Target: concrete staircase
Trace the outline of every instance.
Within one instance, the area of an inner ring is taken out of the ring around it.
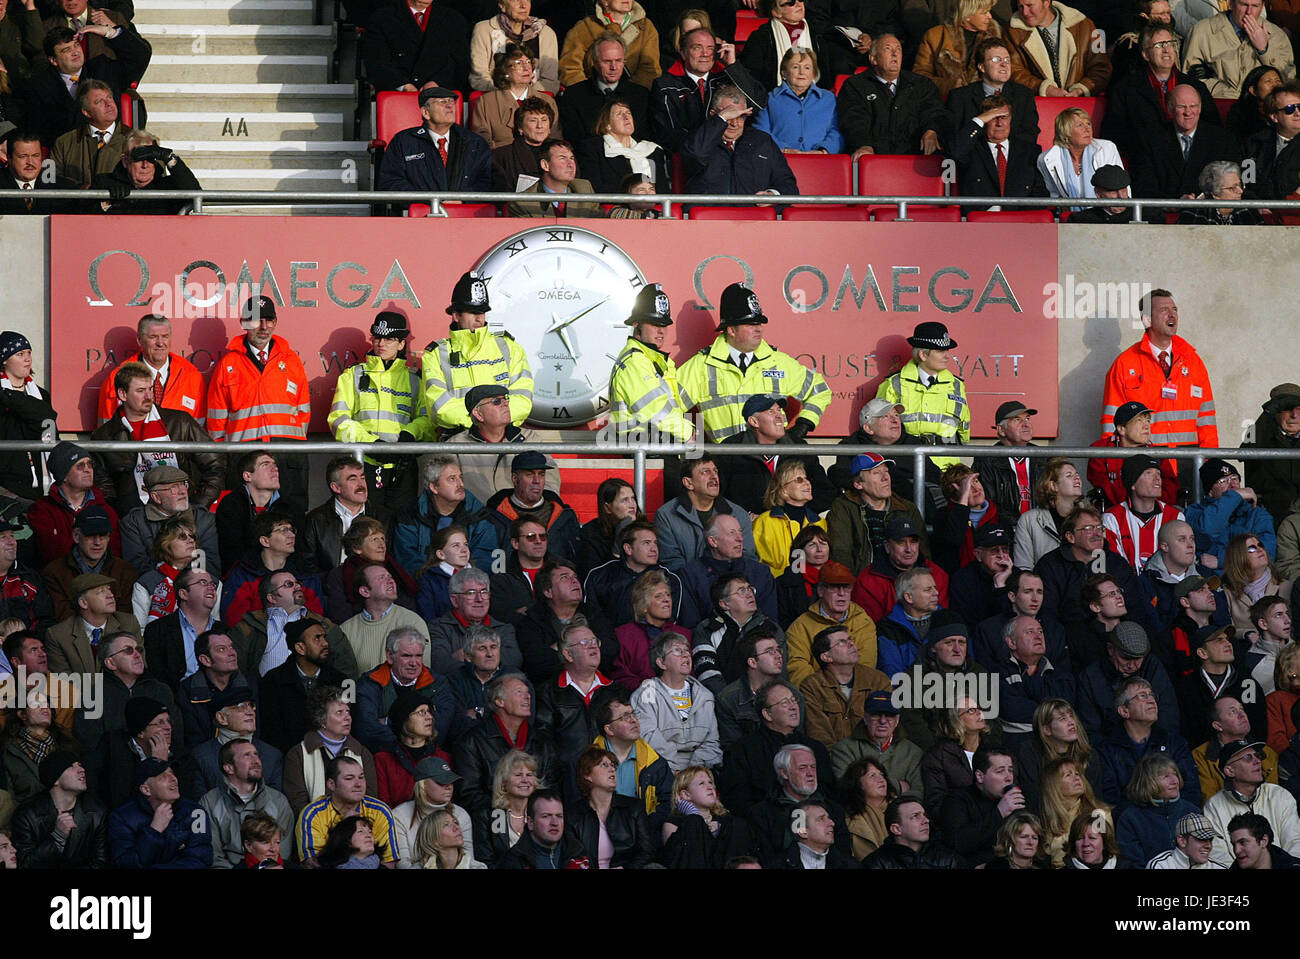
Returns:
[[[139,90],[148,110],[147,128],[183,157],[204,188],[236,190],[293,190],[346,193],[369,187],[370,177],[366,142],[350,140],[355,93],[354,82],[328,83],[330,63],[335,44],[335,25],[313,25],[314,0],[136,0],[135,25],[153,47],[154,57]],[[204,204],[205,212],[246,214],[303,213],[366,215],[366,205],[256,204]]]

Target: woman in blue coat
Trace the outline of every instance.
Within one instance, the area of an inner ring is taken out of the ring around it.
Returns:
[[[788,152],[811,152],[842,153],[846,151],[845,141],[838,126],[835,97],[832,92],[814,84],[819,72],[817,56],[814,51],[802,48],[790,48],[781,61],[781,74],[784,80],[772,93],[765,108],[759,113],[755,127],[771,136],[782,150]]]
[[[1195,804],[1181,797],[1183,777],[1176,763],[1166,753],[1150,753],[1139,761],[1126,792],[1129,801],[1119,807],[1116,829],[1121,858],[1140,869],[1155,856],[1174,848],[1174,829],[1181,816],[1201,811]]]

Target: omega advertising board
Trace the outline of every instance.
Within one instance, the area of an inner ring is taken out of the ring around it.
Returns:
[[[173,351],[190,358],[206,376],[232,337],[239,335],[238,309],[255,286],[276,301],[279,335],[300,353],[308,374],[315,431],[323,432],[336,378],[368,350],[368,329],[376,311],[395,308],[409,318],[413,363],[427,343],[446,335],[451,289],[464,270],[479,268],[487,279],[492,327],[508,330],[528,351],[536,381],[534,421],[543,427],[581,426],[603,412],[611,367],[629,332],[623,323],[641,284],[658,281],[670,298],[675,324],[669,328],[668,352],[680,363],[714,339],[723,287],[740,280],[752,286],[768,319],[766,341],[825,374],[835,398],[815,435],[844,436],[857,428],[859,409],[910,356],[906,338],[919,321],[941,320],[957,342],[951,369],[964,378],[972,409],[972,435],[992,436],[994,409],[1016,398],[1037,409],[1036,435],[1055,436],[1058,417],[1057,325],[1044,311],[1057,278],[1056,229],[1053,225],[809,222],[233,217],[102,217],[91,231],[82,217],[51,218],[51,386],[64,428],[93,429],[98,388],[113,367],[133,352],[138,318],[154,310],[173,321]]]

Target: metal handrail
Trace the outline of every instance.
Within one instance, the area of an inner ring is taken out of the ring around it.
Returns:
[[[692,194],[657,194],[636,196],[635,202],[658,203],[666,217],[676,205],[728,206],[873,205],[897,206],[901,217],[905,219],[908,205],[930,206],[989,207],[1044,209],[1083,207],[1132,207],[1136,223],[1141,221],[1143,208],[1211,209],[1216,208],[1300,211],[1300,201],[1288,200],[1196,200],[1141,198],[1106,199],[1086,198],[1009,198],[946,196],[851,196],[829,195],[799,196]],[[545,198],[528,194],[497,192],[463,192],[367,191],[343,192],[262,190],[250,191],[226,190],[166,191],[166,199],[193,201],[193,213],[202,214],[204,203],[307,203],[332,205],[429,203],[433,218],[442,217],[442,202],[478,203],[545,202]],[[111,200],[108,190],[43,189],[39,198],[54,200]],[[580,194],[581,202],[620,205],[633,201],[628,194]],[[159,200],[158,192],[138,191],[126,196],[126,202]],[[28,191],[0,189],[0,200],[32,198]]]
[[[1161,459],[1193,460],[1193,498],[1199,500],[1202,494],[1198,470],[1207,458],[1246,460],[1300,460],[1300,450],[1265,448],[1134,447],[1098,447],[963,445],[810,444],[802,448],[816,456],[848,456],[870,453],[892,459],[910,454],[914,463],[914,503],[925,516],[925,459],[932,456],[987,458],[1008,456],[1011,450],[1017,457],[1107,459],[1146,456]],[[647,458],[656,455],[681,455],[690,460],[707,450],[711,456],[769,455],[773,447],[759,444],[718,444],[646,443],[635,445],[610,445],[599,442],[558,442],[509,443],[509,453],[531,452],[581,454],[589,458],[633,458],[634,490],[639,504],[645,506]],[[488,451],[487,444],[470,442],[350,443],[322,440],[277,440],[256,444],[257,450],[272,453],[351,453],[358,461],[382,448],[384,458],[440,453],[452,455],[480,455]],[[241,447],[222,442],[137,441],[77,439],[76,444],[87,452],[195,452],[228,454]],[[50,452],[58,441],[40,442],[0,440],[0,452]]]

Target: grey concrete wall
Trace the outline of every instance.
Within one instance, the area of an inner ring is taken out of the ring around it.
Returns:
[[[33,345],[33,377],[43,386],[49,386],[49,343],[48,338],[49,282],[47,274],[49,224],[48,217],[28,216],[0,216],[0,302],[0,329],[10,329],[24,334]]]

